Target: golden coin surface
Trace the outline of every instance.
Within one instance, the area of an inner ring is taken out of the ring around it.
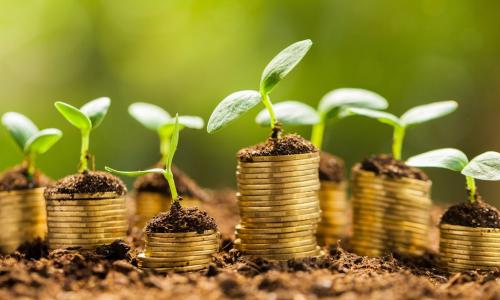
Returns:
[[[78,228],[56,227],[52,227],[50,228],[50,232],[55,233],[101,233],[122,232],[126,232],[128,230],[128,226],[118,226],[116,227],[94,228]]]
[[[450,239],[446,237],[441,237],[440,240],[440,244],[451,245],[449,246],[460,245],[464,246],[481,247],[481,248],[485,247],[500,248],[500,242],[492,242],[484,241],[480,238],[476,240],[473,239],[469,240],[459,240],[454,238]]]
[[[421,201],[419,203],[408,201],[405,199],[400,199],[386,196],[374,197],[370,195],[362,194],[353,191],[353,199],[351,203],[364,206],[387,207],[406,208],[418,210],[422,210],[423,209],[427,210],[433,205],[428,201],[425,202]]]
[[[213,239],[197,241],[182,241],[182,240],[171,242],[173,241],[166,241],[163,239],[156,239],[152,240],[151,238],[146,238],[145,243],[151,246],[162,247],[160,246],[172,247],[176,246],[181,247],[199,246],[214,245],[219,245],[219,238],[215,236],[214,237]]]
[[[209,255],[213,254],[217,252],[216,250],[209,250],[189,251],[176,252],[158,251],[150,251],[146,248],[144,252],[146,256],[155,257],[185,257],[194,256]]]
[[[491,259],[485,258],[487,259],[480,260],[474,259],[476,260],[468,259],[462,259],[454,258],[446,256],[440,256],[440,260],[444,262],[450,263],[454,263],[468,265],[478,266],[495,267],[500,267],[500,262],[497,258]]]
[[[100,216],[86,217],[74,217],[52,216],[47,216],[47,221],[51,223],[55,223],[80,222],[90,223],[93,222],[108,222],[125,220],[126,218],[125,214],[122,213],[121,215]]]
[[[267,228],[257,227],[259,228],[246,227],[240,224],[239,223],[236,227],[236,231],[241,234],[277,234],[297,232],[311,230],[312,230],[316,227],[309,224],[298,225],[294,226],[278,228]]]
[[[452,243],[451,243],[441,240],[439,246],[440,244],[440,249],[454,249],[467,251],[480,252],[489,252],[493,250],[491,249],[496,249],[500,248],[497,246],[493,246],[493,247],[485,245],[463,245]]]
[[[261,207],[276,207],[276,209],[282,209],[279,207],[284,206],[307,205],[318,205],[318,200],[317,196],[310,196],[312,197],[283,200],[260,200],[256,201],[240,200],[238,201],[238,205],[240,209],[253,208],[257,209]]]
[[[169,233],[147,233],[148,238],[149,237],[168,238],[175,238],[194,237],[211,236],[219,233],[214,230],[208,230],[201,233],[195,232],[189,232]]]
[[[297,238],[301,239],[315,234],[315,230],[311,229],[312,230],[307,230],[295,232],[285,233],[270,233],[266,234],[250,233],[245,234],[239,233],[237,230],[235,235],[240,238],[247,240],[255,240],[253,239],[262,240],[279,240],[283,239]]]
[[[491,239],[496,239],[500,240],[500,235],[499,233],[491,232],[479,232],[481,231],[476,232],[466,231],[462,231],[450,230],[440,229],[440,232],[449,236],[456,236],[471,237],[478,238],[476,237],[481,237]]]
[[[211,259],[211,255],[190,256],[170,257],[149,257],[144,254],[146,253],[139,253],[137,257],[138,260],[144,262],[158,263],[165,262],[181,262],[199,260]]]
[[[421,218],[412,217],[408,216],[402,216],[390,214],[385,214],[373,212],[370,214],[366,212],[353,211],[353,221],[359,218],[364,221],[371,222],[385,222],[383,221],[390,222],[405,222],[417,224],[424,225],[428,226],[430,224],[430,220],[429,216],[424,216]]]
[[[196,266],[203,265],[207,265],[213,260],[210,258],[206,258],[204,259],[187,261],[177,262],[154,262],[138,260],[139,261],[138,265],[139,267],[154,268],[162,268],[179,267]]]
[[[112,205],[117,205],[122,204],[127,202],[124,198],[114,198],[112,199],[101,199],[79,200],[46,200],[46,205],[49,206],[91,206]]]
[[[46,199],[47,201],[52,200],[67,201],[84,200],[95,200],[118,199],[124,199],[123,196],[115,192],[99,192],[101,193],[85,194],[53,194],[47,195]]]
[[[315,237],[311,239],[287,242],[264,243],[260,243],[256,244],[250,243],[235,242],[235,245],[238,245],[239,248],[244,251],[247,250],[261,250],[266,251],[270,249],[287,249],[296,247],[300,248],[301,247],[311,246],[311,245],[315,246],[317,245]]]
[[[319,184],[319,180],[315,179],[312,180],[296,182],[277,183],[269,184],[242,184],[238,182],[238,189],[241,191],[264,190],[281,190],[291,188],[307,187],[311,186],[315,186]]]
[[[313,158],[309,158],[297,160],[278,161],[258,162],[238,162],[238,167],[243,168],[267,168],[280,167],[293,166],[313,164],[318,164],[321,158],[317,157],[311,157]]]
[[[457,240],[470,241],[476,241],[492,243],[500,243],[500,237],[479,236],[471,236],[463,235],[451,234],[441,231],[440,236],[447,239]]]
[[[315,241],[315,238],[313,233],[308,236],[294,237],[290,238],[270,239],[266,237],[263,239],[259,239],[255,237],[250,238],[240,237],[238,236],[235,241],[235,243],[244,244],[276,244],[283,243],[283,244],[302,241]]]
[[[121,237],[99,238],[54,238],[48,237],[48,239],[49,243],[58,244],[76,244],[80,245],[89,244],[110,243],[118,239],[126,237],[125,236],[125,235]]]
[[[314,219],[316,220],[320,217],[320,213],[318,212],[311,212],[313,213],[309,213],[301,215],[295,216],[273,217],[249,217],[241,216],[242,223],[272,223],[291,222],[295,222]]]
[[[63,217],[106,217],[111,216],[122,215],[126,214],[126,213],[125,209],[121,209],[117,210],[113,210],[93,211],[49,211],[47,212],[47,216],[52,218]]]
[[[288,200],[301,199],[305,199],[309,198],[314,197],[318,200],[317,195],[318,195],[317,191],[307,191],[305,192],[297,193],[270,195],[243,195],[239,193],[237,193],[237,195],[238,201],[242,202],[251,201],[267,201],[265,202],[274,201]]]
[[[243,219],[250,218],[258,218],[277,217],[298,216],[307,214],[318,213],[320,212],[319,206],[315,206],[317,207],[302,208],[304,209],[296,210],[273,211],[256,211],[252,212],[244,211],[240,211],[240,215]]]
[[[299,182],[313,180],[318,180],[318,176],[317,173],[313,173],[313,174],[298,176],[281,177],[261,178],[238,178],[238,184],[248,185],[259,184],[273,184],[284,183]]]
[[[243,196],[256,196],[277,195],[283,195],[294,194],[312,192],[319,190],[319,184],[315,184],[317,185],[306,186],[308,187],[288,188],[284,189],[266,190],[244,190],[240,189],[239,188],[238,193]]]
[[[103,211],[126,210],[126,206],[124,202],[119,204],[102,205],[82,206],[47,206],[47,211],[50,212],[84,212]]]
[[[218,242],[220,237],[216,234],[212,234],[214,235],[202,236],[185,237],[177,238],[159,237],[147,236],[147,241],[153,243],[180,244],[178,245],[189,244],[194,244],[198,243],[202,244]]]
[[[186,246],[172,245],[163,245],[165,244],[160,245],[148,243],[146,243],[145,246],[146,251],[157,252],[157,251],[176,252],[181,252],[202,251],[209,250],[218,251],[219,247],[219,246],[218,242],[217,244],[213,243],[208,245]]]
[[[242,221],[240,224],[245,227],[248,228],[282,228],[299,226],[306,225],[317,225],[321,219],[317,218],[312,218],[314,219],[309,219],[300,221],[278,222],[263,223],[247,222]]]
[[[271,248],[263,249],[253,249],[243,248],[245,249],[240,248],[241,251],[248,255],[259,255],[263,254],[268,255],[289,254],[297,253],[301,253],[315,250],[318,246],[314,243],[309,245],[285,248],[269,249]],[[236,246],[240,247],[243,245],[238,245]]]
[[[500,257],[498,254],[500,253],[493,253],[493,255],[482,255],[478,253],[477,255],[468,255],[458,254],[447,252],[440,251],[440,256],[452,259],[460,259],[469,261],[473,262],[474,261],[500,261]]]
[[[278,161],[300,160],[305,159],[319,157],[319,152],[311,152],[313,153],[295,154],[287,155],[267,156],[256,156],[252,157],[252,161],[257,162]]]
[[[374,222],[369,218],[356,218],[353,223],[359,226],[363,226],[377,228],[384,228],[395,229],[402,228],[405,230],[415,232],[423,233],[428,232],[430,228],[430,224],[421,224],[408,221],[404,221],[384,220],[380,222]]]
[[[500,233],[500,228],[490,228],[478,227],[478,228],[455,225],[445,224],[440,224],[440,229],[442,229],[447,230],[445,229],[462,231],[481,232],[485,232]]]
[[[266,212],[271,212],[292,211],[304,209],[315,208],[319,209],[319,205],[318,205],[317,201],[312,201],[310,202],[303,203],[292,205],[269,206],[264,206],[250,207],[240,206],[239,209],[240,213]]]
[[[272,167],[251,168],[247,168],[239,166],[237,166],[237,172],[240,174],[254,174],[273,173],[277,173],[292,172],[310,170],[315,170],[317,171],[319,167],[319,163],[311,163],[307,164],[294,166]]]
[[[113,227],[128,226],[128,222],[125,220],[118,220],[120,221],[96,222],[56,222],[48,221],[47,223],[49,228],[104,228]]]
[[[118,238],[126,236],[126,231],[124,230],[120,232],[100,233],[55,233],[51,231],[47,234],[48,238],[51,239],[92,239],[113,238]]]
[[[238,180],[243,179],[247,180],[254,179],[262,179],[285,178],[290,178],[295,177],[312,175],[314,176],[318,176],[318,170],[316,169],[307,169],[309,170],[293,171],[284,172],[262,173],[242,173],[238,171],[236,171],[236,176]]]
[[[441,248],[440,251],[443,255],[452,255],[473,256],[479,256],[496,257],[500,257],[500,248],[493,248],[488,250],[490,251],[477,251],[460,249],[452,248]]]
[[[356,199],[353,203],[353,207],[357,209],[369,208],[373,210],[382,211],[390,211],[395,213],[399,213],[418,214],[422,214],[425,212],[429,212],[431,207],[430,205],[426,207],[412,207],[404,204],[398,203],[385,203],[382,201],[373,202],[371,201],[366,201],[366,199]]]

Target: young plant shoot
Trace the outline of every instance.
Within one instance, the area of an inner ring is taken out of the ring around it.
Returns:
[[[33,122],[24,115],[14,112],[6,112],[2,118],[2,122],[9,132],[11,136],[24,153],[24,162],[23,162],[27,169],[27,174],[29,179],[32,179],[36,170],[36,165],[35,161],[37,156],[46,152],[62,137],[62,133],[59,129],[51,128],[40,130],[37,127]]]
[[[342,112],[346,109],[356,107],[360,108],[379,109],[386,109],[388,106],[387,100],[381,96],[368,90],[352,88],[339,88],[328,93],[320,100],[317,110],[305,104],[297,101],[286,101],[278,103],[273,106],[278,120],[284,125],[300,126],[305,125],[313,125],[311,141],[318,149],[321,149],[323,141],[325,127],[327,121],[332,120],[337,121],[349,115]],[[256,116],[256,122],[262,126],[268,126],[271,122],[270,114],[267,110],[263,110]]]
[[[178,195],[176,187],[172,170],[172,164],[173,158],[177,149],[179,137],[180,125],[179,121],[179,117],[180,116],[176,115],[173,125],[172,131],[171,138],[169,142],[169,148],[167,154],[166,165],[165,169],[157,168],[141,171],[120,171],[113,169],[109,167],[105,167],[106,171],[119,175],[132,177],[136,177],[152,173],[162,174],[164,176],[168,183],[172,197],[172,201],[173,203],[179,200],[179,195]]]
[[[270,93],[279,81],[286,77],[295,66],[299,63],[309,50],[312,45],[311,40],[304,40],[295,43],[282,50],[278,55],[274,57],[264,70],[261,77],[259,91],[253,90],[245,90],[236,92],[228,96],[220,102],[213,112],[208,122],[207,129],[208,133],[213,133],[228,125],[231,122],[237,119],[261,102],[263,103],[270,116],[270,125],[273,133],[272,138],[279,138],[281,130],[279,124],[279,119],[278,119],[270,99]]]
[[[168,152],[175,122],[175,118],[172,118],[169,113],[160,107],[152,104],[139,102],[131,104],[128,110],[130,115],[145,127],[153,131],[157,132],[160,142],[161,162],[165,165],[167,164],[168,156]],[[184,128],[201,129],[204,127],[204,121],[201,117],[195,116],[178,116],[179,127],[179,131]]]
[[[392,154],[394,159],[398,160],[402,160],[402,150],[406,129],[410,126],[422,123],[447,115],[456,110],[458,104],[454,101],[442,101],[414,107],[405,112],[400,118],[390,113],[364,108],[350,108],[345,111],[346,114],[351,114],[365,116],[371,118],[376,119],[382,123],[392,126],[394,130],[393,135]]]
[[[492,151],[486,152],[477,156],[469,161],[467,157],[462,151],[451,148],[445,148],[427,152],[419,155],[414,156],[408,159],[406,163],[407,165],[417,167],[430,167],[443,168],[458,172],[464,175],[466,179],[466,184],[470,202],[473,203],[476,201],[476,188],[475,179],[491,181],[495,181],[500,180],[500,153]]]
[[[89,143],[91,131],[96,129],[102,122],[107,113],[111,103],[110,99],[106,97],[102,97],[89,102],[84,105],[79,109],[69,104],[62,102],[56,102],[55,107],[68,122],[80,130],[81,134],[81,147],[79,169],[79,173],[83,173],[88,171],[88,163],[91,157],[89,153]]]

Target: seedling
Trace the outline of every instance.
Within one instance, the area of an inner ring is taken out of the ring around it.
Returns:
[[[392,114],[385,112],[363,108],[350,108],[345,111],[345,113],[365,116],[371,118],[376,119],[382,123],[390,125],[394,128],[393,137],[392,152],[394,159],[401,160],[403,143],[407,127],[425,122],[447,115],[456,110],[458,104],[454,101],[441,101],[415,107],[408,110],[399,118]]]
[[[79,109],[69,104],[62,102],[56,102],[55,107],[63,116],[68,122],[80,130],[81,134],[81,147],[79,168],[79,172],[82,173],[88,171],[88,161],[90,160],[89,147],[90,134],[92,130],[95,130],[102,122],[107,113],[111,103],[110,99],[106,97],[102,97],[87,103]]]
[[[443,168],[458,172],[465,175],[467,188],[469,195],[469,201],[473,204],[476,200],[476,188],[475,179],[493,181],[500,180],[500,153],[492,151],[486,152],[477,156],[470,161],[462,151],[451,148],[445,148],[427,152],[419,155],[414,156],[408,159],[406,163],[410,166],[421,167],[432,167]]]
[[[246,90],[235,92],[228,96],[220,102],[213,112],[208,122],[207,129],[208,133],[213,133],[228,125],[231,122],[237,119],[261,102],[263,103],[270,116],[270,124],[274,138],[279,137],[281,131],[278,119],[275,112],[269,95],[278,82],[287,76],[292,69],[299,63],[306,54],[312,45],[311,40],[304,40],[295,43],[282,50],[278,55],[274,57],[264,70],[261,77],[259,91],[253,90]]]
[[[168,183],[172,197],[172,203],[173,203],[179,200],[179,195],[178,195],[176,187],[172,170],[172,164],[173,158],[177,149],[179,137],[180,125],[178,113],[174,120],[172,131],[171,138],[169,142],[169,148],[167,152],[166,165],[165,169],[157,168],[141,171],[119,171],[106,166],[106,171],[119,175],[132,177],[136,177],[152,173],[161,174],[164,176]]]
[[[59,129],[51,128],[40,130],[38,128],[30,119],[23,115],[15,112],[6,112],[2,118],[2,122],[9,132],[11,136],[24,153],[24,164],[26,165],[28,176],[31,179],[35,173],[36,169],[36,163],[35,163],[37,155],[45,153],[62,137],[62,133]]]
[[[169,113],[160,107],[152,104],[139,102],[131,104],[128,110],[130,115],[134,118],[146,128],[157,132],[160,140],[160,150],[162,158],[161,160],[166,166],[168,158],[168,152],[175,122],[175,118],[172,118]],[[204,121],[201,117],[195,116],[178,116],[179,127],[179,131],[186,127],[194,129],[202,129],[204,126]]]
[[[311,140],[314,145],[319,149],[321,149],[323,141],[325,127],[328,120],[339,120],[349,115],[344,113],[345,109],[356,107],[374,109],[386,109],[388,106],[387,100],[381,96],[368,90],[352,88],[340,88],[332,91],[326,94],[321,100],[316,110],[308,105],[297,101],[286,101],[278,103],[274,106],[276,115],[282,124],[299,126],[304,125],[313,125]],[[266,126],[270,124],[270,115],[267,110],[263,110],[256,116],[256,122],[262,126]]]

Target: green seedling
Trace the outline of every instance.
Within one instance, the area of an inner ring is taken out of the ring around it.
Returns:
[[[314,145],[320,150],[322,146],[326,122],[330,120],[337,121],[349,115],[344,113],[345,109],[352,108],[387,109],[388,105],[387,100],[381,96],[368,90],[352,88],[339,88],[328,93],[320,100],[317,110],[305,104],[297,101],[286,101],[275,104],[274,107],[276,115],[282,124],[299,126],[306,125],[313,125],[311,140]],[[267,110],[263,110],[256,116],[256,122],[262,126],[267,126],[271,123],[270,115]]]
[[[24,153],[24,164],[26,165],[28,176],[31,180],[36,170],[36,159],[37,155],[47,152],[55,143],[59,141],[62,136],[62,133],[59,129],[51,128],[40,130],[38,128],[30,119],[23,115],[15,112],[7,112],[2,117],[2,124],[5,126],[16,143]]]
[[[177,149],[178,144],[180,127],[179,117],[180,116],[176,115],[173,125],[171,137],[169,144],[169,149],[167,155],[166,165],[165,169],[157,168],[141,171],[119,171],[106,166],[105,170],[114,174],[123,176],[136,177],[141,176],[152,173],[160,174],[164,176],[168,183],[172,197],[172,202],[179,201],[179,196],[175,184],[174,177],[172,171],[172,164],[173,158]]]
[[[107,113],[111,103],[110,99],[106,97],[102,97],[87,103],[79,109],[69,104],[62,102],[56,102],[55,107],[68,122],[80,130],[81,134],[81,148],[80,155],[79,172],[82,173],[88,171],[88,161],[90,160],[89,147],[90,135],[91,131],[97,128],[102,122]]]
[[[276,115],[269,95],[278,82],[285,78],[289,73],[302,59],[306,54],[312,45],[311,40],[304,40],[295,43],[282,50],[278,55],[274,57],[264,70],[261,77],[259,91],[253,90],[245,90],[236,92],[228,96],[220,102],[213,112],[208,122],[207,129],[208,133],[213,133],[228,125],[231,122],[237,119],[261,102],[263,103],[270,116],[270,125],[273,132],[273,137],[279,137],[280,131],[279,121]]]
[[[492,151],[486,152],[477,156],[469,161],[467,157],[462,151],[451,148],[445,148],[427,152],[419,155],[414,156],[408,159],[406,164],[410,166],[421,167],[430,167],[443,168],[458,172],[464,175],[466,179],[466,184],[469,195],[469,201],[473,204],[476,200],[476,188],[475,179],[491,181],[495,181],[500,180],[500,153]]]
[[[393,137],[392,152],[394,159],[400,160],[402,155],[402,150],[406,129],[410,126],[422,123],[447,115],[456,110],[458,104],[454,101],[442,101],[414,107],[408,110],[399,118],[392,114],[385,112],[363,108],[350,108],[345,111],[346,114],[362,115],[371,118],[376,119],[382,123],[390,125],[394,128]]]
[[[160,141],[160,150],[162,158],[161,161],[166,165],[168,158],[168,152],[175,122],[175,118],[172,118],[169,113],[160,107],[152,104],[139,102],[131,104],[128,110],[130,115],[145,127],[158,133]],[[204,121],[201,117],[195,116],[178,116],[179,130],[184,128],[201,129],[204,127]]]

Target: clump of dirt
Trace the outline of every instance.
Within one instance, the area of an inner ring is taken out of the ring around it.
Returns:
[[[4,191],[23,190],[35,188],[44,187],[50,184],[51,180],[37,170],[34,175],[30,180],[27,169],[25,166],[20,165],[12,168],[6,171],[0,175],[0,191]]]
[[[313,144],[300,136],[295,134],[289,134],[279,138],[270,138],[264,143],[259,144],[246,148],[240,150],[237,155],[240,161],[247,162],[251,162],[253,157],[258,156],[265,156],[288,155],[298,154],[311,153],[318,151]]]
[[[169,212],[162,213],[153,218],[146,227],[146,233],[170,233],[193,232],[202,233],[208,230],[216,230],[217,226],[214,219],[205,212],[201,211],[197,208],[182,208],[178,200],[171,205]]]
[[[113,192],[119,195],[124,195],[127,191],[125,184],[118,178],[106,172],[98,171],[93,172],[85,172],[80,174],[70,175],[59,180],[54,184],[46,188],[45,192],[45,196],[48,197],[55,194],[91,194],[98,193]]]
[[[478,228],[476,227],[493,228],[500,228],[500,213],[497,208],[482,201],[479,200],[474,203],[463,203],[449,207],[442,216],[441,220],[441,224],[446,224],[464,226]]]
[[[421,170],[417,168],[408,166],[403,161],[399,160],[395,160],[391,155],[382,154],[380,155],[376,155],[366,159],[361,163],[361,169],[367,171],[373,172],[378,175],[382,175],[386,176],[390,178],[408,178],[426,181],[428,180],[428,176]]]
[[[319,176],[320,180],[334,182],[339,183],[344,180],[344,164],[343,160],[338,157],[322,151],[320,153]]]
[[[36,238],[35,240],[27,242],[25,242],[18,247],[17,252],[19,252],[25,259],[32,260],[38,260],[44,257],[47,257],[49,253],[48,246],[46,241],[41,239],[42,238]]]
[[[111,244],[100,246],[96,248],[96,254],[103,256],[105,259],[112,260],[128,259],[128,252],[129,252],[131,248],[130,247],[125,241],[121,240],[116,240],[111,243]]]

